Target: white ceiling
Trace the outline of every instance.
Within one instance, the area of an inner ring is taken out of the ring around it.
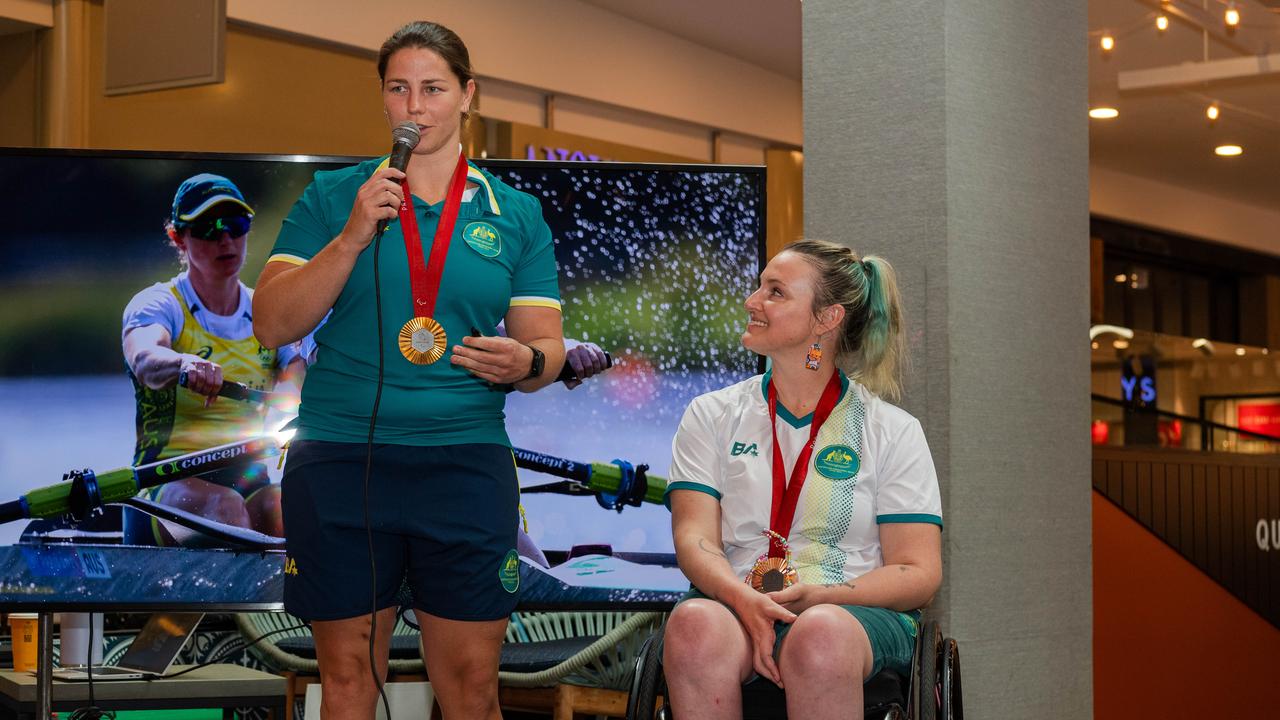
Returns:
[[[1162,36],[1153,24],[1160,0],[1089,0],[1089,31],[1111,30],[1116,39],[1115,49],[1105,58],[1099,49],[1096,36],[1089,38],[1090,100],[1115,105],[1121,113],[1115,120],[1090,120],[1090,161],[1107,168],[1280,211],[1280,72],[1189,87],[1117,92],[1118,72],[1200,62],[1206,55],[1205,31],[1170,13],[1171,25]],[[1228,37],[1215,22],[1207,44],[1209,60],[1247,57],[1237,46],[1244,44],[1262,53],[1280,53],[1280,17],[1255,0],[1237,3],[1242,9],[1242,30]],[[1226,7],[1216,0],[1174,0],[1173,5],[1193,12],[1206,6],[1216,20]],[[1213,153],[1215,145],[1228,142],[1243,146],[1243,156],[1222,159]],[[1211,99],[1222,104],[1222,116],[1211,126],[1204,113]],[[1280,6],[1280,0],[1267,0],[1270,7]]]
[[[1149,90],[1119,94],[1116,89],[1117,72],[1198,62],[1204,58],[1204,32],[1174,13],[1169,31],[1159,35],[1153,22],[1161,0],[1088,0],[1088,31],[1112,30],[1118,40],[1115,50],[1105,60],[1097,47],[1097,37],[1089,37],[1090,101],[1108,99],[1120,108],[1120,117],[1107,121],[1090,120],[1090,161],[1109,169],[1280,211],[1280,73],[1214,83],[1193,88]],[[801,0],[582,0],[587,3],[671,33],[797,80],[801,77]],[[1236,0],[1242,11],[1242,31],[1233,36],[1209,40],[1208,57],[1212,60],[1243,57],[1241,44],[1261,52],[1280,53],[1280,15],[1263,6],[1280,9],[1280,0]],[[1189,14],[1205,6],[1217,18],[1226,6],[1219,0],[1173,0]],[[1242,157],[1219,158],[1212,147],[1229,140],[1245,148]],[[1203,114],[1208,98],[1217,99],[1224,108],[1220,120],[1211,127]]]
[[[743,60],[796,80],[801,79],[801,0],[582,0],[587,3]]]

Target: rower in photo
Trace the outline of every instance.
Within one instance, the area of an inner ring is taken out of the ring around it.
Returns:
[[[279,397],[296,399],[305,366],[296,343],[269,350],[253,338],[252,291],[240,279],[254,213],[237,186],[228,178],[206,173],[187,178],[177,190],[164,230],[183,267],[182,273],[137,292],[124,310],[122,337],[124,357],[135,390],[136,410],[135,466],[263,434],[266,409],[262,405],[217,398],[224,381],[235,381],[257,391],[281,390]],[[216,472],[171,483],[149,491],[152,500],[225,524],[253,529],[275,537],[283,537],[278,485],[271,483],[265,465],[257,462],[247,468]],[[124,515],[124,541],[129,544],[198,545],[206,543],[197,533],[126,508]]]

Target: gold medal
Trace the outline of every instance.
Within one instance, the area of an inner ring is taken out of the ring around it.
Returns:
[[[445,353],[447,345],[447,335],[442,326],[430,317],[414,317],[404,324],[399,334],[399,347],[402,354],[410,362],[421,365],[429,365],[439,360]]]
[[[798,579],[797,575],[788,558],[772,557],[766,555],[760,557],[756,562],[747,578],[747,582],[756,590],[760,592],[772,592],[779,591],[796,583]]]

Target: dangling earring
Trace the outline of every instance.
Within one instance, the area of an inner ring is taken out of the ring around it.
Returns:
[[[814,342],[808,350],[805,361],[805,367],[810,370],[815,371],[819,370],[822,358],[822,349],[819,342]]]

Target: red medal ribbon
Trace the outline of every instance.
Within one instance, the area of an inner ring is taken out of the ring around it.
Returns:
[[[808,466],[818,433],[838,402],[841,394],[840,372],[833,372],[813,414],[809,439],[799,454],[788,483],[776,430],[777,396],[773,382],[768,383],[768,405],[773,437],[773,459],[772,464],[773,488],[770,529],[783,539],[788,538],[801,491],[807,477]],[[786,549],[776,537],[770,537],[769,556],[781,558],[786,556]]]
[[[432,318],[438,294],[446,258],[466,182],[468,165],[465,156],[460,153],[446,196],[444,207],[434,236],[429,265],[424,259],[423,250],[407,178],[401,181],[404,199],[399,210],[408,259],[415,317]]]

